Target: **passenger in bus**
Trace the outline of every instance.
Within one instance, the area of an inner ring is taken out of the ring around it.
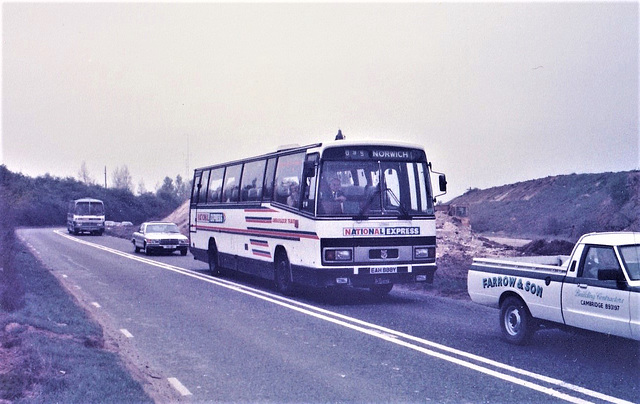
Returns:
[[[341,189],[341,184],[339,178],[333,176],[329,182],[329,191],[324,199],[327,200],[343,203],[346,199],[344,193]]]
[[[338,214],[343,213],[343,202],[347,200],[341,188],[341,184],[338,177],[331,177],[331,179],[327,182],[328,188],[326,187],[320,194],[321,199],[319,207],[320,213],[331,214]]]
[[[299,192],[300,188],[299,184],[293,182],[290,186],[290,193],[287,199],[287,205],[293,207],[298,207],[299,201]]]

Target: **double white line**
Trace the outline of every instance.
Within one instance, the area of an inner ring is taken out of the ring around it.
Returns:
[[[85,241],[65,234],[59,231],[54,232],[69,239],[116,255],[148,264],[245,294],[334,324],[360,332],[386,341],[472,370],[573,403],[589,403],[594,399],[617,404],[633,404],[630,402],[556,379],[518,368],[421,338],[304,303],[235,283],[225,279],[216,278],[186,269]]]

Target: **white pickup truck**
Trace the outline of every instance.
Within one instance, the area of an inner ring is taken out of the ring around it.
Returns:
[[[499,321],[503,336],[507,341],[518,344],[525,344],[540,326],[570,326],[633,339],[640,340],[640,233],[626,232],[611,233],[593,233],[582,236],[575,246],[571,256],[535,257],[526,257],[526,262],[518,258],[503,260],[475,258],[468,274],[467,285],[469,295],[474,302],[500,309]]]

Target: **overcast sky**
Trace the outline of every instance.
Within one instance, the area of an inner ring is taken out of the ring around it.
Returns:
[[[424,145],[435,170],[447,173],[450,189],[445,201],[472,188],[485,188],[552,175],[640,169],[638,106],[638,2],[609,3],[357,3],[292,4],[148,3],[2,3],[2,135],[0,164],[26,175],[78,176],[83,160],[95,181],[103,184],[105,165],[109,184],[115,167],[128,166],[136,190],[141,180],[150,192],[167,176],[192,176],[193,168],[272,151],[282,144],[306,144],[333,139],[339,127],[349,139],[400,139]]]

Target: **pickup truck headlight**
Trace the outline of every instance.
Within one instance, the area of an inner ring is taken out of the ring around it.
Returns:
[[[435,250],[436,250],[434,246],[430,246],[432,247],[415,247],[414,250],[414,258],[417,259],[431,259],[435,258]]]
[[[182,245],[188,245],[189,243],[189,241],[187,240],[179,240],[179,244]]]
[[[324,258],[326,262],[347,262],[352,261],[352,249],[326,249],[324,252]]]

